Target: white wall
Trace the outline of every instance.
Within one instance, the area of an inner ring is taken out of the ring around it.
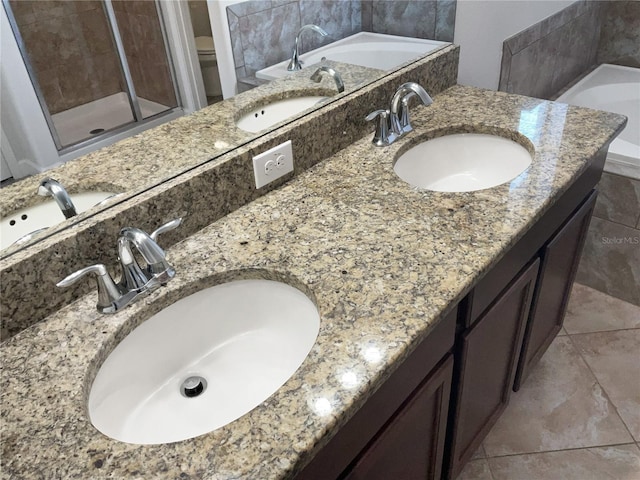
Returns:
[[[502,44],[504,40],[572,4],[575,0],[458,0],[456,10],[456,18],[454,42],[461,47],[458,80],[460,84],[497,90],[499,81],[502,52]]]
[[[244,0],[207,0],[208,7],[218,66],[223,96],[224,99],[234,96],[236,92],[237,81],[231,44],[230,35],[226,11],[226,7]]]

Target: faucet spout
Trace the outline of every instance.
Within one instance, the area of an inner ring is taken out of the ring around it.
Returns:
[[[41,196],[51,196],[55,201],[61,210],[66,219],[70,218],[77,215],[75,207],[68,193],[60,183],[53,179],[49,178],[44,178],[40,184],[36,193]]]
[[[125,227],[120,232],[120,236],[118,240],[118,250],[123,269],[124,280],[131,283],[129,287],[134,288],[138,288],[142,287],[155,279],[161,283],[165,283],[175,275],[175,271],[171,265],[167,262],[165,252],[152,238],[149,234],[137,228]],[[131,244],[135,247],[147,264],[147,270],[146,274],[142,271],[137,263],[131,250]]]
[[[424,106],[428,106],[432,104],[433,100],[423,87],[415,82],[409,82],[400,86],[392,97],[390,109],[390,119],[391,127],[394,133],[400,136],[413,130],[410,123],[408,102],[410,98],[417,96]]]
[[[344,92],[344,83],[339,73],[334,69],[330,67],[326,66],[322,66],[316,70],[310,78],[313,82],[319,83],[322,79],[322,73],[324,72],[331,76],[335,82],[338,93]]]
[[[302,66],[302,63],[299,59],[299,43],[301,35],[304,31],[310,30],[314,31],[324,37],[328,35],[326,31],[320,27],[314,24],[308,24],[301,27],[296,36],[293,50],[291,59],[287,68],[288,71],[294,71],[301,70]]]

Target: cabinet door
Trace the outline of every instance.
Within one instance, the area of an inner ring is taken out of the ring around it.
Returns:
[[[453,358],[450,353],[437,369],[420,385],[359,456],[354,465],[343,478],[347,480],[382,480],[399,479],[416,480],[420,479],[439,480],[441,476],[446,427],[453,366]]]
[[[539,278],[529,320],[526,328],[517,372],[513,390],[517,392],[526,379],[531,369],[539,360],[562,327],[570,292],[576,273],[580,257],[597,194],[595,190],[570,218],[546,246],[543,251]]]
[[[483,314],[470,330],[463,334],[460,355],[459,371],[457,372],[458,388],[452,421],[451,448],[449,456],[449,478],[455,478],[478,447],[507,405],[510,396],[525,325],[529,312],[540,260],[536,259],[533,263],[524,268]]]

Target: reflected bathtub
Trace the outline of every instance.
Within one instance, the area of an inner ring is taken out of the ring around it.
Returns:
[[[450,43],[446,42],[366,32],[361,32],[350,36],[301,55],[300,59],[305,67],[318,63],[325,59],[387,71],[391,70],[425,55]],[[265,80],[272,80],[283,77],[291,73],[287,69],[289,59],[256,72],[256,77]]]
[[[610,145],[604,170],[608,172],[640,180],[640,69],[613,65],[603,64],[597,68],[555,100],[559,102],[622,114],[628,117],[628,123],[624,130]]]

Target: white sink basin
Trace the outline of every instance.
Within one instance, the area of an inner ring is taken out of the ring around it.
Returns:
[[[200,291],[177,302],[142,323],[117,346],[99,370],[90,392],[89,411],[92,424],[107,436],[124,442],[140,444],[156,444],[180,441],[198,436],[222,427],[252,410],[279,389],[295,372],[311,350],[319,330],[319,316],[315,306],[308,297],[298,290],[283,283],[265,280],[241,280],[223,284]]]
[[[314,106],[318,103],[329,98],[325,96],[304,96],[276,101],[257,107],[239,118],[236,122],[236,126],[245,131],[255,133],[266,129]]]
[[[526,170],[531,163],[532,157],[528,150],[514,141],[498,136],[483,134],[462,133],[438,137],[420,144],[408,150],[398,158],[394,166],[395,173],[403,180],[415,187],[442,192],[466,192],[490,188],[510,181]]]
[[[21,210],[1,219],[0,224],[0,249],[5,249],[26,235],[55,225],[65,220],[64,215],[54,200],[49,200],[38,205]],[[103,192],[88,192],[70,195],[77,213],[83,212],[114,195],[113,193]]]

